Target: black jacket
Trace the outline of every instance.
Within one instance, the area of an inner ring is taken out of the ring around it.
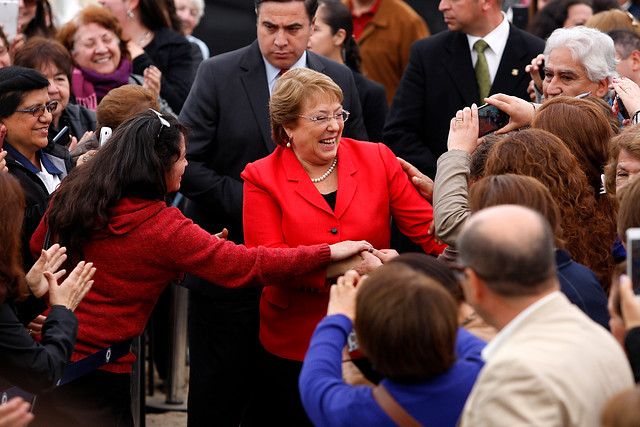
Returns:
[[[78,329],[78,324],[76,316],[64,306],[53,306],[48,314],[42,329],[42,338],[39,343],[34,341],[17,317],[12,300],[6,300],[0,307],[0,390],[6,390],[11,384],[31,393],[37,393],[53,386],[62,376],[72,354]]]
[[[165,99],[176,114],[179,114],[188,95],[194,79],[197,65],[193,55],[192,45],[181,34],[166,28],[156,30],[153,40],[145,48],[145,53],[139,56],[133,60],[133,70],[135,74],[143,75],[145,69],[151,65],[155,65],[162,73],[160,96]]]
[[[20,181],[23,189],[26,201],[25,215],[23,223],[22,240],[23,262],[26,271],[33,263],[33,259],[29,249],[29,242],[32,235],[36,229],[48,207],[50,196],[47,189],[42,181],[37,175],[21,164],[9,153],[8,153],[5,159],[10,173]],[[72,165],[69,153],[64,146],[52,143],[49,143],[47,147],[43,149],[44,154],[62,171],[61,180],[65,177],[72,168]],[[11,143],[6,140],[5,147]]]
[[[61,116],[59,125],[61,129],[55,129],[53,123],[50,124],[48,137],[50,144],[53,140],[53,139],[64,126],[69,126],[69,132],[65,135],[61,136],[57,143],[57,144],[65,146],[69,144],[69,136],[75,136],[79,142],[86,131],[96,131],[96,116],[95,112],[82,106],[75,104],[69,103],[66,107]]]
[[[445,31],[415,42],[411,47],[410,58],[389,111],[384,131],[384,142],[398,156],[410,162],[425,174],[434,179],[438,157],[446,151],[450,120],[454,117],[457,111],[475,102],[480,107],[478,88],[466,34],[453,31]],[[517,96],[528,100],[527,88],[530,80],[529,74],[525,72],[525,66],[531,63],[532,59],[544,50],[544,41],[511,25],[509,36],[489,95],[500,93]]]

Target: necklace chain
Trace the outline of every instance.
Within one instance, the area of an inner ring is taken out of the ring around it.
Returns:
[[[337,156],[336,156],[330,168],[320,177],[311,179],[312,183],[317,183],[322,181],[328,177],[332,172],[337,164],[338,158]]]
[[[143,37],[139,40],[137,44],[142,47],[143,44],[149,39],[151,35],[151,31],[147,31]]]

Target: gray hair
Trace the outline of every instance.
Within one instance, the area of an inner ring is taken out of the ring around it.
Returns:
[[[607,35],[596,29],[589,28],[582,26],[570,28],[561,28],[557,29],[551,34],[547,40],[544,52],[545,58],[555,49],[563,47],[569,49],[574,60],[580,62],[585,69],[588,79],[593,82],[597,82],[604,79],[610,79],[617,76],[616,68],[619,61],[616,58],[615,46],[613,40]]]
[[[197,9],[198,13],[198,19],[197,17],[198,23],[204,14],[205,5],[204,0],[190,0],[191,4]]]

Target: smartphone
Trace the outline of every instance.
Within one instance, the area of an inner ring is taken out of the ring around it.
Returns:
[[[545,75],[544,66],[545,68],[545,61],[543,60],[539,67],[539,72],[540,78],[544,81],[546,76]]]
[[[640,294],[640,228],[629,228],[626,233],[627,267],[627,276],[631,279],[635,295]]]
[[[478,108],[479,126],[479,137],[481,137],[505,126],[509,123],[510,116],[493,105],[486,104]]]
[[[618,95],[616,93],[615,98],[617,102],[619,112],[622,116],[625,119],[629,119],[631,118],[626,108]]]
[[[0,0],[0,24],[9,41],[13,40],[17,34],[18,20],[19,0]]]
[[[4,124],[0,126],[0,150],[4,149],[3,148],[4,141],[6,134],[6,127]]]

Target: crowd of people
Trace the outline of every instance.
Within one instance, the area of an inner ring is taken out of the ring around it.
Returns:
[[[640,424],[640,286],[629,274],[640,262],[629,249],[628,230],[640,227],[640,48],[639,4],[584,0],[529,1],[529,25],[525,31],[509,21],[514,5],[500,0],[439,0],[447,30],[431,35],[423,19],[402,0],[255,0],[256,40],[239,50],[213,54],[193,33],[205,11],[203,0],[101,0],[58,26],[47,0],[20,1],[18,35],[0,34],[0,318],[0,391],[16,386],[38,397],[30,402],[15,396],[0,406],[0,427],[45,426],[134,426],[130,392],[133,352],[105,361],[68,381],[60,381],[67,367],[141,335],[161,295],[172,282],[189,289],[189,426],[506,425],[627,427]],[[509,120],[481,136],[484,103],[503,111]],[[178,191],[187,199],[178,208],[170,205]]]

